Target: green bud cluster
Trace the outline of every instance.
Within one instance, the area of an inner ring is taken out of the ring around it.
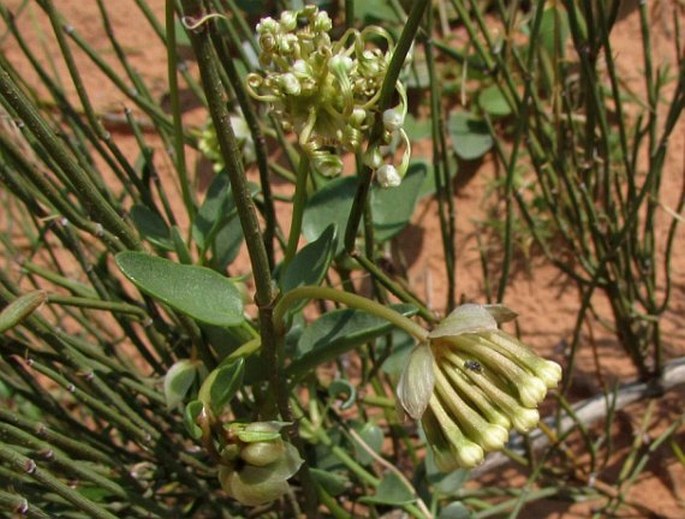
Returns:
[[[225,427],[230,439],[221,452],[221,463],[218,476],[223,489],[228,495],[245,505],[256,506],[268,503],[280,497],[288,491],[288,479],[296,473],[303,462],[296,448],[281,438],[280,430],[284,424],[280,422],[256,422],[247,424],[233,423]]]
[[[219,172],[226,167],[219,147],[216,131],[210,120],[199,133],[198,144],[198,148],[213,165],[215,172]],[[245,164],[253,163],[256,159],[256,154],[254,141],[246,121],[241,113],[230,116],[230,122],[234,132],[235,138]]]
[[[426,342],[417,346],[412,353],[398,385],[398,398],[405,411],[416,419],[421,419],[428,443],[434,453],[437,466],[445,472],[460,467],[472,467],[482,462],[487,452],[501,449],[507,443],[510,428],[524,433],[536,426],[539,420],[538,405],[545,397],[548,389],[556,387],[561,378],[561,367],[554,362],[541,358],[515,338],[498,329],[495,316],[505,315],[498,309],[494,313],[482,305],[461,305],[430,333]]]
[[[398,141],[404,142],[405,156],[397,168],[390,164],[380,173],[383,162],[382,151],[377,148],[366,153],[377,157],[374,168],[381,184],[388,186],[397,185],[406,172],[410,152],[409,141],[402,127],[407,110],[406,94],[400,82],[396,85],[401,101],[399,106],[382,114],[378,106],[381,86],[395,45],[386,30],[376,26],[369,26],[362,30],[348,29],[338,41],[332,41],[329,34],[333,24],[326,12],[310,5],[296,11],[284,11],[278,20],[269,17],[262,19],[256,28],[260,47],[259,60],[265,70],[264,74],[250,73],[246,79],[247,89],[254,98],[269,104],[274,114],[286,130],[296,132],[301,149],[309,158],[314,169],[326,176],[334,176],[342,173],[343,165],[340,155],[342,151],[355,152],[361,150],[377,117],[382,117],[384,127],[383,144],[390,146],[385,153],[394,152]],[[383,51],[375,44],[378,39],[386,41],[387,50]]]

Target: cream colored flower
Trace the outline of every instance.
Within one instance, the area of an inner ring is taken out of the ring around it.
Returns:
[[[332,28],[332,22],[326,13],[315,6],[307,6],[300,10],[283,12],[279,20],[265,18],[256,26],[261,50],[259,60],[266,70],[262,74],[250,73],[246,79],[247,89],[254,98],[269,104],[274,114],[286,130],[292,130],[297,134],[300,147],[309,158],[314,169],[327,176],[339,175],[342,171],[341,152],[360,152],[377,117],[384,122],[383,144],[389,144],[398,134],[404,143],[404,158],[395,169],[401,179],[405,174],[410,152],[408,141],[402,128],[407,111],[406,93],[400,82],[395,85],[401,104],[381,114],[378,104],[381,88],[395,45],[387,31],[377,26],[369,26],[362,30],[348,29],[338,41],[332,41],[329,34]],[[378,47],[378,39],[386,41],[387,51]]]
[[[539,414],[536,407],[544,399],[548,389],[555,387],[561,378],[561,367],[555,363],[541,358],[513,337],[498,329],[497,317],[511,317],[512,313],[504,308],[467,304],[456,309],[428,334],[428,339],[414,348],[397,387],[398,399],[404,410],[413,418],[422,421],[427,440],[434,454],[438,467],[446,471],[459,467],[472,467],[480,463],[487,452],[501,449],[507,442],[509,429],[513,428],[521,432],[528,431],[539,422]]]

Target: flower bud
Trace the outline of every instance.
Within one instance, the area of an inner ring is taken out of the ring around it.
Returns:
[[[280,27],[277,21],[270,17],[266,17],[261,19],[261,21],[257,24],[256,29],[257,33],[261,35],[263,34],[279,32]]]
[[[285,446],[283,440],[279,438],[272,441],[248,443],[240,452],[240,457],[248,464],[256,466],[263,466],[268,465],[276,461],[285,454]]]
[[[353,60],[348,56],[337,54],[330,58],[328,65],[329,70],[334,74],[339,77],[343,76],[347,76],[352,69],[354,65]]]
[[[544,399],[547,392],[547,388],[544,382],[536,376],[530,375],[531,376],[520,377],[516,383],[519,395],[519,399],[525,407],[535,407]]]
[[[291,72],[297,76],[302,79],[311,77],[313,75],[311,66],[303,59],[297,59],[293,64],[291,68]]]
[[[538,359],[540,360],[533,369],[537,377],[539,377],[545,384],[548,389],[555,388],[558,384],[562,377],[562,369],[560,365],[553,361],[545,359]]]
[[[372,148],[365,151],[363,158],[363,163],[368,167],[375,170],[381,167],[383,159],[382,154],[380,150],[376,145]]]
[[[396,168],[392,165],[388,164],[383,164],[376,172],[376,179],[379,184],[384,188],[395,187],[400,186],[402,179]]]
[[[476,443],[467,440],[461,444],[459,448],[453,449],[453,455],[458,464],[459,467],[470,468],[476,467],[483,462],[485,451]]]
[[[338,156],[327,152],[323,152],[318,155],[315,155],[312,160],[312,165],[315,170],[325,177],[334,177],[339,175],[342,173],[343,167],[342,159]]]
[[[399,129],[403,126],[404,120],[404,116],[400,110],[394,108],[383,111],[383,123],[386,130],[391,131],[395,131]]]
[[[299,81],[295,75],[291,73],[285,73],[280,76],[279,81],[281,89],[287,94],[292,95],[299,95],[301,91],[301,87]]]
[[[364,109],[359,107],[355,107],[352,112],[350,119],[350,123],[357,128],[361,127],[364,123],[366,119],[367,115],[367,111]]]
[[[328,33],[332,28],[332,22],[327,12],[325,11],[319,11],[315,16],[313,24],[314,31]]]
[[[297,16],[296,12],[287,10],[281,13],[280,19],[280,23],[281,29],[285,32],[293,31],[297,26]]]
[[[538,410],[534,408],[517,407],[509,416],[509,417],[513,426],[518,432],[525,433],[533,429],[538,424],[540,417]]]

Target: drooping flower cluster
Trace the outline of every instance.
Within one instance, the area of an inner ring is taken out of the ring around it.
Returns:
[[[280,497],[288,491],[288,479],[298,471],[303,462],[296,448],[291,444],[283,441],[279,432],[284,424],[280,422],[255,422],[247,424],[233,423],[225,427],[232,440],[221,452],[222,464],[219,469],[219,480],[224,491],[231,497],[245,505],[256,506],[268,503]]]
[[[262,19],[257,28],[260,50],[259,59],[266,71],[263,75],[252,73],[247,76],[247,88],[254,98],[270,104],[276,117],[286,129],[297,133],[301,149],[309,158],[313,167],[325,176],[335,176],[342,172],[341,151],[361,151],[376,117],[382,117],[385,130],[382,142],[395,148],[400,140],[404,145],[404,156],[397,168],[391,164],[384,164],[383,152],[378,148],[367,152],[365,162],[374,169],[381,184],[388,186],[399,184],[407,168],[410,151],[407,135],[402,128],[407,109],[406,94],[400,82],[395,86],[401,101],[397,107],[380,114],[378,106],[380,91],[394,47],[391,37],[383,28],[368,25],[364,30],[348,29],[338,41],[332,42],[329,33],[333,26],[328,14],[314,6],[308,6],[300,10],[283,12],[278,21],[269,17]],[[373,42],[379,39],[386,42],[388,49],[384,51]]]
[[[557,363],[541,358],[513,337],[499,330],[497,325],[504,314],[515,315],[501,307],[490,308],[482,305],[466,304],[457,308],[428,335],[427,341],[415,347],[401,376],[397,390],[398,398],[405,411],[414,419],[421,419],[427,441],[433,452],[437,465],[441,470],[449,471],[459,467],[473,467],[481,462],[487,452],[501,449],[507,443],[510,428],[526,433],[540,421],[537,406],[545,397],[548,389],[556,387],[561,377],[561,368]]]

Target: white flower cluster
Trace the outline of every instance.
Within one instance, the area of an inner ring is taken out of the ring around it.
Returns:
[[[309,158],[314,169],[326,176],[334,176],[342,173],[341,151],[358,152],[366,140],[376,117],[382,117],[385,129],[382,142],[391,148],[367,150],[364,161],[376,172],[376,177],[383,186],[398,185],[407,169],[410,151],[408,138],[402,128],[407,109],[405,90],[399,81],[396,86],[401,101],[399,106],[381,114],[378,105],[380,91],[394,47],[391,37],[384,29],[371,25],[362,30],[348,29],[338,41],[332,42],[329,33],[333,25],[328,15],[313,5],[299,10],[282,12],[279,21],[267,16],[256,26],[261,51],[259,59],[266,71],[262,74],[250,73],[246,80],[248,90],[255,99],[269,103],[276,117],[285,129],[296,133],[302,150]],[[405,157],[397,167],[391,164],[383,164],[383,152],[387,153],[396,147],[398,140],[405,142]],[[375,44],[379,39],[385,41],[388,50],[383,50]]]

